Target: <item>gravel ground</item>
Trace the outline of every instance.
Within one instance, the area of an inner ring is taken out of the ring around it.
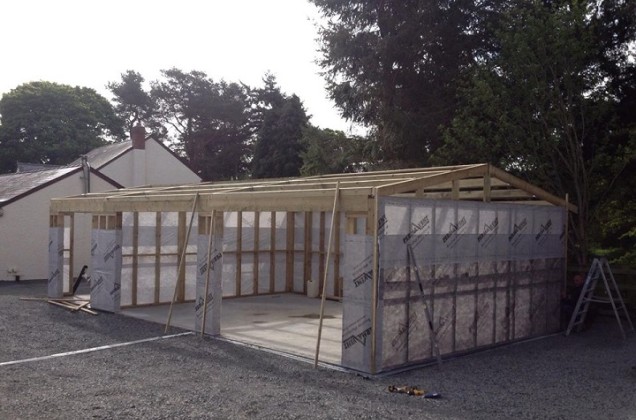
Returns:
[[[502,419],[636,419],[636,334],[630,333],[627,340],[622,340],[615,321],[610,318],[598,318],[588,331],[566,337],[559,335],[499,348],[446,361],[442,367],[433,366],[373,379],[326,369],[315,370],[310,364],[222,341],[188,335],[91,352],[10,365],[1,363],[160,336],[163,326],[117,315],[102,313],[98,316],[70,312],[44,302],[20,301],[19,296],[44,296],[45,283],[0,283],[0,419],[77,418],[117,419],[136,418],[333,418]],[[415,385],[442,394],[441,400],[388,393],[387,386],[392,385]]]

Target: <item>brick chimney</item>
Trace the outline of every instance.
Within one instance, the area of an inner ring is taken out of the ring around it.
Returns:
[[[132,127],[130,135],[131,137],[133,149],[145,149],[145,128],[139,122],[134,126]]]

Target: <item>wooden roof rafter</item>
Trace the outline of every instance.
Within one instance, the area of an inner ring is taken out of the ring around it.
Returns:
[[[204,212],[215,210],[234,211],[329,211],[338,184],[342,211],[363,212],[369,209],[369,200],[377,196],[412,196],[420,198],[472,200],[506,202],[526,202],[557,205],[576,211],[576,207],[538,187],[533,185],[489,164],[476,164],[444,167],[409,169],[348,174],[337,174],[285,179],[226,181],[174,186],[145,186],[101,193],[96,193],[51,200],[51,212],[176,211],[191,211],[193,197],[198,194],[197,210]]]

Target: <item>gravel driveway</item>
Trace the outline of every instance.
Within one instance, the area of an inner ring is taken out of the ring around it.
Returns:
[[[631,333],[623,340],[613,319],[600,317],[587,331],[566,337],[559,335],[503,347],[446,361],[441,368],[433,366],[373,379],[323,368],[315,370],[311,364],[214,339],[186,335],[46,359],[49,355],[163,336],[163,326],[117,315],[102,313],[97,316],[71,312],[43,302],[21,301],[19,296],[44,296],[46,287],[43,282],[0,283],[0,419],[51,419],[62,418],[133,419],[218,418],[222,419],[259,418],[505,419],[636,419],[636,333]],[[415,385],[442,394],[441,400],[388,393],[387,387],[393,385]],[[6,362],[40,357],[32,361],[10,364]],[[170,334],[183,332],[175,329]]]

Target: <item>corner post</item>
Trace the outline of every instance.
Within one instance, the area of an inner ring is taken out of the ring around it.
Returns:
[[[379,201],[378,190],[376,186],[373,192],[373,209],[367,220],[372,221],[373,246],[372,261],[373,266],[372,273],[371,316],[371,367],[370,365],[371,374],[377,374],[379,362],[378,357],[378,344],[378,322],[377,311],[379,300],[378,292],[379,286],[379,225]]]
[[[222,273],[223,211],[214,210],[211,215],[199,215],[197,249],[197,266],[195,312],[195,330],[200,333],[215,336],[221,333]]]
[[[49,259],[48,266],[49,268],[47,292],[49,298],[59,298],[63,297],[63,288],[64,284],[63,267],[64,261],[63,257],[64,249],[64,215],[51,213],[50,216],[48,254]]]

